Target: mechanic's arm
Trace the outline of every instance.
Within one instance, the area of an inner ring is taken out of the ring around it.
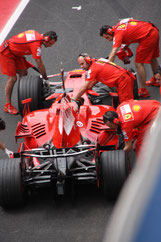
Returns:
[[[111,52],[108,59],[109,61],[114,62],[116,54],[117,50],[118,52],[119,47],[114,47]]]
[[[132,140],[128,140],[130,141],[125,141],[125,144],[124,151],[128,152],[132,150],[133,150]]]
[[[9,159],[11,154],[12,156],[13,152],[7,149],[4,145],[0,139],[0,149],[5,152],[8,157],[9,157]]]
[[[82,86],[74,99],[75,100],[79,100],[82,95],[89,89],[93,89],[91,88],[97,83],[96,79],[95,81],[90,82],[92,81],[85,81],[84,85]]]
[[[48,80],[48,77],[47,76],[45,67],[41,59],[35,59],[35,60],[37,64],[38,69],[40,72],[43,78],[43,79]]]
[[[1,140],[0,141],[0,148],[1,150],[5,150],[5,147]]]

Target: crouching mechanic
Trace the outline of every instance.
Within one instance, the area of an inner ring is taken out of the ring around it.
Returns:
[[[137,156],[142,148],[143,148],[143,142],[145,135],[152,125],[155,118],[158,112],[160,107],[160,103],[158,101],[154,100],[142,100],[138,101],[134,100],[130,100],[126,102],[124,102],[117,107],[116,112],[112,111],[107,111],[103,116],[103,120],[105,124],[111,128],[117,129],[120,124],[121,128],[121,129],[124,136],[125,145],[124,150],[128,152],[133,149],[133,141],[136,140],[135,143],[135,149]]]
[[[130,18],[123,19],[115,26],[104,25],[100,29],[100,36],[101,36],[109,41],[113,41],[113,47],[111,52],[109,56],[109,61],[114,61],[117,52],[119,47],[123,44],[125,45],[129,45],[133,43],[139,43],[136,51],[135,64],[140,83],[140,87],[138,93],[140,97],[149,97],[150,95],[147,89],[146,90],[146,85],[151,86],[158,86],[160,85],[157,81],[154,76],[148,81],[146,81],[146,72],[144,64],[150,64],[154,75],[154,71],[157,67],[159,65],[157,59],[160,55],[159,50],[159,31],[157,27],[153,24],[149,22],[142,21]]]
[[[0,139],[0,149],[4,151],[9,158],[11,154],[12,156],[13,152],[7,149],[4,145]],[[6,126],[5,122],[1,117],[0,119],[0,131],[5,130]]]
[[[86,80],[82,87],[80,89],[75,98],[75,100],[79,100],[79,99],[88,89],[92,89],[92,88],[97,82],[101,82],[106,85],[112,88],[112,87],[116,87],[118,92],[119,102],[121,103],[126,100],[133,99],[133,92],[135,76],[129,71],[103,58],[97,59],[92,58],[86,53],[78,55],[78,62],[80,65],[82,69],[87,71],[87,75]]]
[[[44,44],[45,48],[50,47],[56,43],[57,39],[57,35],[54,31],[50,31],[44,34],[41,34],[34,30],[28,30],[10,38],[10,39],[1,44],[0,49],[0,59],[1,73],[8,76],[7,82],[5,88],[6,104],[5,102],[4,111],[13,114],[17,114],[18,112],[15,107],[11,103],[11,98],[14,85],[17,80],[16,74],[18,74],[20,79],[23,76],[27,75],[27,68],[30,67],[29,63],[25,60],[24,55],[32,55],[36,62],[38,70],[44,79],[47,80],[46,70],[41,58],[41,46]]]

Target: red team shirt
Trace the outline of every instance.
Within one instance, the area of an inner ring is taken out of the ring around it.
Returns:
[[[136,52],[136,57],[135,61],[139,63],[145,63],[149,64],[151,61],[151,59],[159,57],[159,33],[158,29],[148,22],[145,22],[133,19],[125,19],[121,21],[120,21],[117,25],[113,27],[114,31],[113,48],[116,47],[120,47],[122,43],[123,44],[129,45],[132,43],[139,43],[139,45]]]
[[[160,107],[160,105],[159,101],[153,100],[144,100],[140,101],[134,100],[129,100],[128,102],[120,104],[117,108],[116,111],[118,113],[119,119],[121,123],[121,127],[124,137],[124,141],[128,141],[133,139],[133,129],[139,128],[140,132],[140,133],[137,139],[136,145],[135,146],[137,154],[143,141],[144,136],[146,131],[150,128],[151,124],[151,122],[156,116]]]
[[[13,76],[16,75],[16,70],[19,69],[25,69],[26,67],[25,62],[23,57],[26,55],[31,55],[35,59],[41,59],[41,48],[43,36],[36,31],[34,30],[29,30],[14,36],[10,39],[6,41],[9,45],[9,48],[7,48],[2,52],[0,54],[0,58],[1,70],[2,74],[5,74],[9,76]],[[0,48],[0,52],[2,48],[3,43]]]
[[[105,84],[110,87],[118,86],[117,85],[117,83],[121,75],[123,75],[127,73],[127,71],[123,68],[118,66],[114,63],[110,62],[105,59],[102,58],[92,62],[92,64],[89,69],[87,73],[87,77],[86,80],[89,81],[94,81],[96,80]]]
[[[120,103],[123,101],[131,99],[133,99],[133,91],[134,81],[135,77],[131,78],[127,73],[127,72],[128,71],[112,62],[107,61],[106,59],[101,58],[97,60],[93,60],[91,65],[87,73],[86,81],[94,81],[96,80],[112,88],[113,87],[117,87],[118,94]]]

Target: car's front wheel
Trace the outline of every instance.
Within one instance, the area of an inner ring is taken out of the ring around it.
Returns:
[[[29,104],[29,110],[32,111],[39,109],[41,109],[43,106],[43,79],[38,76],[34,76],[29,75],[21,77],[21,78],[18,83],[18,106],[20,115],[23,116],[24,104],[22,104],[22,100],[24,100],[30,98],[31,98],[31,102]]]

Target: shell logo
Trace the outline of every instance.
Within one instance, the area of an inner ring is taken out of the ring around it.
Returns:
[[[137,25],[137,22],[130,22],[130,24],[134,26],[135,25]]]
[[[127,120],[131,118],[133,116],[130,114],[125,114],[124,118],[126,119],[124,120]]]
[[[20,35],[19,33],[17,37],[20,38],[24,37],[24,33],[20,33]]]
[[[140,111],[141,108],[140,105],[135,105],[132,107],[133,111],[137,112]]]

